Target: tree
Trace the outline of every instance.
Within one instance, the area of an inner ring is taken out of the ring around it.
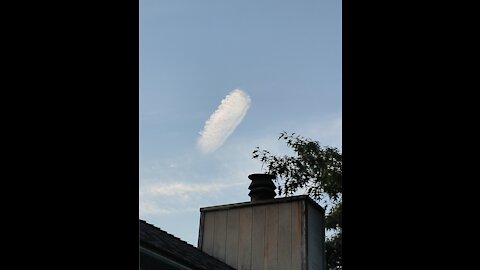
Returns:
[[[295,153],[293,156],[278,156],[272,155],[268,150],[260,150],[258,146],[253,152],[253,158],[262,161],[262,168],[269,174],[277,175],[275,181],[280,195],[290,196],[299,191],[303,191],[326,208],[325,221],[325,228],[334,234],[327,238],[325,243],[326,251],[327,268],[331,270],[336,269],[342,269],[342,154],[337,148],[331,147],[323,147],[316,141],[296,135],[295,133],[289,134],[282,132],[278,139],[285,140],[288,147],[293,149]]]

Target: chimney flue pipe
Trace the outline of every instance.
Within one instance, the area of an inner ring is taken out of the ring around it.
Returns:
[[[248,195],[251,197],[251,202],[255,201],[264,200],[274,199],[276,195],[275,189],[276,185],[271,181],[277,177],[275,175],[259,173],[255,173],[248,176],[248,178],[252,181],[248,188],[250,191]]]

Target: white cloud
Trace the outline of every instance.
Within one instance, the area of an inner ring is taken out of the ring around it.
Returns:
[[[223,189],[231,187],[246,184],[242,182],[224,183],[217,182],[199,183],[177,182],[167,182],[159,183],[151,185],[141,188],[140,192],[140,196],[146,195],[161,196],[170,196],[180,198],[187,198],[194,194],[198,194],[198,195],[207,193],[218,192]]]
[[[204,153],[210,153],[218,149],[233,132],[243,119],[250,106],[251,100],[249,96],[246,93],[239,89],[235,89],[228,94],[221,102],[217,109],[206,122],[203,129],[200,133],[200,136],[197,142],[199,149]]]
[[[147,202],[143,201],[139,203],[139,212],[142,214],[152,214],[163,215],[170,214],[175,212],[174,209],[167,209],[158,207],[157,205],[150,202]]]
[[[161,181],[154,184],[140,186],[139,197],[140,197],[139,206],[140,216],[149,215],[161,216],[174,213],[187,212],[194,212],[198,210],[202,204],[209,205],[208,201],[216,198],[225,196],[225,194],[242,187],[248,185],[247,181],[235,182],[218,182],[196,183],[176,181],[171,181],[167,182]]]

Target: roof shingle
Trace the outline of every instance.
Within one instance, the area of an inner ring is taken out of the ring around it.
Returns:
[[[213,269],[224,270],[235,270],[231,267],[217,259],[205,253],[199,249],[157,227],[142,220],[139,220],[140,230],[140,241],[142,245],[152,248],[158,253],[188,266],[194,269],[203,270],[209,270]]]

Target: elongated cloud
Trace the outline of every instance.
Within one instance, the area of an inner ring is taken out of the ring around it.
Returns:
[[[251,100],[249,96],[246,93],[239,89],[235,89],[228,94],[221,102],[217,109],[206,122],[203,129],[200,133],[200,136],[197,142],[199,149],[205,154],[210,153],[218,149],[233,132],[243,119],[250,106]]]

